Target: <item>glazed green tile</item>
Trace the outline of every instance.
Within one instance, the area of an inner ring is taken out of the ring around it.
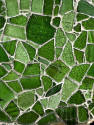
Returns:
[[[86,47],[87,34],[86,30],[85,32],[84,30],[78,37],[75,41],[74,46],[76,48],[80,49],[80,50]]]
[[[11,101],[5,109],[5,110],[8,114],[13,120],[18,116],[20,112],[19,109],[16,104],[12,101]]]
[[[44,15],[52,15],[53,6],[54,2],[54,0],[44,0],[44,4],[43,11]]]
[[[19,14],[18,1],[16,0],[5,0],[6,3],[7,13],[8,16],[14,16],[18,14]]]
[[[3,63],[2,66],[4,66],[5,69],[9,71],[11,70],[11,68],[10,64]]]
[[[62,26],[64,30],[64,31],[68,32],[72,31],[73,26],[74,22],[75,14],[72,10],[70,13],[69,11],[66,15],[65,13],[62,19]]]
[[[33,64],[28,64],[23,74],[24,76],[35,75],[39,75],[40,73],[40,64],[39,63],[35,63]]]
[[[21,62],[25,64],[29,63],[30,61],[28,54],[25,48],[21,42],[18,42],[15,54],[15,59],[16,59]]]
[[[71,96],[68,101],[69,104],[74,104],[78,105],[84,103],[85,101],[85,99],[81,91],[79,90]]]
[[[30,105],[31,107],[34,102],[35,95],[34,92],[30,91],[26,91],[28,92],[24,92],[19,95],[18,96],[18,106],[24,110],[30,107]]]
[[[61,119],[68,125],[76,125],[77,117],[77,111],[75,106],[70,106],[72,107],[67,106],[69,107],[63,107],[65,108],[60,107],[62,108],[58,108],[57,107],[56,112]]]
[[[56,109],[60,102],[61,96],[59,92],[58,94],[50,96],[49,99],[48,104],[48,108],[55,109]]]
[[[87,71],[87,75],[94,77],[94,64],[92,64],[88,72]]]
[[[3,80],[7,81],[11,80],[15,80],[18,79],[18,75],[15,73],[17,72],[11,71],[4,77],[3,76]]]
[[[48,103],[48,98],[44,98],[40,100],[41,102],[41,103],[46,110]]]
[[[94,30],[94,25],[93,21],[94,23],[94,18],[90,18],[87,20],[82,22],[82,26],[87,30]]]
[[[55,0],[55,4],[60,4],[61,0]]]
[[[49,65],[49,66],[46,70],[47,74],[51,77],[58,82],[60,82],[65,76],[69,71],[69,67],[68,67],[60,60],[58,60],[56,61]]]
[[[68,79],[65,79],[64,84],[62,86],[62,99],[63,101],[67,101],[67,100],[78,87],[77,84],[74,83]]]
[[[7,55],[3,48],[0,46],[0,53],[3,53],[1,54],[0,55],[0,62],[8,62],[9,60]]]
[[[35,123],[35,122],[38,118],[39,117],[35,112],[31,111],[30,112],[26,112],[21,115],[17,120],[19,124],[24,124],[22,125],[26,124],[30,124]]]
[[[42,78],[43,88],[44,86],[44,91],[48,91],[52,86],[52,80],[47,76],[43,76]]]
[[[4,76],[7,72],[3,66],[0,66],[0,78]]]
[[[94,53],[93,55],[94,49],[94,45],[90,44],[88,44],[86,50],[85,54],[86,56],[86,60],[89,62],[94,62]]]
[[[0,29],[3,28],[3,27],[5,23],[5,18],[2,16],[0,16]]]
[[[69,74],[69,78],[70,77],[75,80],[79,82],[82,80],[85,74],[89,67],[89,64],[79,64],[81,65],[74,66]]]
[[[52,40],[50,41],[44,45],[40,48],[38,50],[38,55],[47,59],[51,61],[55,60],[54,59],[54,40]],[[49,52],[49,53],[48,54],[48,52]]]
[[[57,119],[54,113],[50,113],[52,114],[48,114],[40,119],[38,122],[38,125],[45,125],[43,124],[47,125],[53,123],[57,121]]]
[[[59,58],[60,54],[61,56],[62,49],[63,48],[56,48],[56,58]]]
[[[81,13],[88,14],[86,15],[94,16],[94,6],[93,5],[88,3],[88,2],[84,0],[80,0],[78,4],[78,6],[77,11]]]
[[[74,28],[75,31],[77,32],[81,32],[81,24],[79,22]]]
[[[86,77],[85,77],[82,82],[82,86],[81,84],[80,89],[85,90],[91,90],[93,87],[94,83],[94,79]]]
[[[73,33],[66,33],[67,36],[70,41],[74,41],[76,39],[76,35]]]
[[[11,121],[8,115],[7,115],[2,111],[0,109],[0,122],[11,122]]]
[[[61,30],[63,29],[58,28],[57,32],[56,33],[56,39],[55,37],[56,41],[55,45],[56,43],[56,47],[63,47],[66,42],[66,37],[63,31]]]
[[[44,114],[44,111],[42,105],[38,100],[33,107],[32,109],[41,116],[45,115]]]
[[[14,99],[14,93],[6,86],[4,82],[0,81],[0,99],[2,99],[2,101],[0,101],[0,107],[2,107],[2,108],[13,99]]]
[[[54,16],[57,16],[59,11],[59,6],[55,6],[54,11]]]
[[[78,117],[80,122],[86,122],[88,119],[88,110],[82,106],[78,107]]]
[[[59,92],[60,92],[62,84],[58,84],[60,85],[57,85],[47,91],[46,96],[47,97],[51,96]]]
[[[11,88],[13,88],[11,89],[18,93],[22,91],[22,89],[20,83],[17,81],[9,81],[11,82],[7,82],[8,86]]]
[[[42,63],[43,64],[48,65],[49,63],[49,61],[43,58],[39,57],[38,56],[38,61]]]
[[[53,20],[53,25],[57,27],[59,27],[60,23],[60,17],[55,17]]]
[[[62,15],[67,12],[73,10],[73,0],[63,0],[62,3],[62,5],[60,9],[60,14]]]
[[[14,63],[14,70],[20,73],[22,73],[24,69],[25,65],[24,64],[20,62],[15,60]]]
[[[38,76],[33,76],[35,77],[30,77],[22,78],[20,81],[24,89],[35,89],[41,86],[41,84],[40,77]]]
[[[94,43],[94,31],[88,31],[88,42],[90,43]]]
[[[38,88],[36,91],[38,95],[42,96],[44,92],[43,88]]]
[[[67,44],[66,44],[62,54],[62,57],[61,57],[64,62],[67,62],[65,63],[71,66],[75,64],[73,55],[72,50],[72,46],[70,42],[68,40]]]
[[[74,53],[77,61],[80,63],[82,63],[84,58],[84,52],[80,51],[76,49],[74,49]]]
[[[32,2],[31,6],[32,12],[38,13],[42,13],[43,11],[43,0],[37,0],[39,1],[35,0],[32,0]]]
[[[28,41],[29,40],[31,40],[36,43],[41,44],[45,43],[47,41],[53,37],[55,32],[55,28],[54,28],[50,25],[51,17],[47,16],[43,16],[32,14],[32,15],[29,20],[27,24],[26,31]]]
[[[13,56],[15,51],[16,46],[16,42],[18,41],[14,40],[12,41],[5,42],[1,43],[3,44],[3,46],[10,55]]]
[[[27,45],[24,41],[23,44],[25,48],[26,49],[30,59],[32,61],[35,56],[36,52],[36,51],[33,47],[28,44]]]
[[[77,16],[77,21],[81,21],[88,18],[88,16],[84,14],[78,13]]]
[[[10,21],[10,23],[22,26],[26,26],[27,22],[27,17],[22,15],[18,15],[20,16],[13,17],[9,19]]]
[[[20,0],[20,9],[23,10],[30,10],[30,5],[31,7],[30,3],[31,4],[30,0]]]
[[[26,38],[25,32],[25,28],[23,27],[16,26],[9,24],[7,24],[5,28],[4,34],[8,36],[16,38],[25,40]]]

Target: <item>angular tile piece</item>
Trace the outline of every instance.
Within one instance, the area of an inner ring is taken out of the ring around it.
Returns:
[[[1,65],[0,68],[0,78],[4,76],[7,72]]]
[[[9,24],[7,24],[5,28],[4,34],[8,36],[16,38],[25,40],[26,39],[25,32],[25,28],[23,27],[16,26]]]
[[[75,13],[72,11],[70,13],[69,11],[66,15],[65,13],[62,19],[62,26],[64,30],[64,31],[68,32],[72,31],[73,26],[74,22]]]
[[[69,69],[62,61],[58,60],[54,62],[50,65],[49,66],[46,70],[47,74],[57,81],[58,82],[60,82],[69,71]]]
[[[14,90],[14,91],[18,93],[22,91],[22,89],[20,83],[17,81],[10,81],[12,82],[7,82],[8,86]]]
[[[52,40],[50,41],[44,45],[40,48],[39,47],[38,54],[38,55],[47,59],[51,61],[55,60],[54,59],[54,40]],[[48,52],[49,52],[49,53],[48,54]]]
[[[0,110],[0,122],[11,122],[10,117],[9,119],[9,115],[8,117],[4,112]]]
[[[81,21],[88,18],[88,16],[84,14],[78,13],[77,16],[77,21]]]
[[[90,18],[87,20],[82,22],[82,26],[87,30],[94,30],[94,18]]]
[[[88,72],[87,71],[87,75],[94,77],[94,64],[92,64]]]
[[[58,27],[56,34],[56,39],[55,37],[56,41],[56,47],[63,47],[66,42],[66,37],[63,31],[59,28]]]
[[[94,31],[88,31],[88,42],[90,43],[94,43]]]
[[[76,49],[74,49],[74,53],[77,61],[80,63],[82,63],[84,58],[84,52],[80,51]]]
[[[51,15],[52,13],[53,8],[54,0],[44,0],[44,4],[43,11],[44,15]]]
[[[41,116],[43,116],[44,112],[42,105],[38,100],[33,107],[32,109]]]
[[[58,59],[62,51],[62,48],[56,48],[56,58]]]
[[[18,41],[14,40],[13,41],[5,42],[2,43],[4,47],[7,51],[9,54],[13,56],[15,51],[16,46],[16,42]]]
[[[55,17],[53,20],[53,25],[57,27],[59,27],[60,23],[60,19],[61,21],[60,17]]]
[[[20,9],[23,10],[30,10],[30,5],[31,7],[30,3],[31,5],[30,0],[20,0]]]
[[[78,87],[77,84],[74,83],[68,79],[65,79],[64,84],[62,87],[62,99],[63,101],[67,101],[67,100]]]
[[[38,118],[39,117],[35,112],[31,111],[29,112],[23,113],[17,120],[19,124],[30,124],[35,123],[35,122]]]
[[[18,75],[15,73],[17,72],[11,71],[4,77],[3,76],[3,80],[7,81],[14,80],[18,79]]]
[[[78,117],[80,122],[87,122],[89,116],[88,115],[88,110],[82,106],[81,106],[79,107],[78,108]]]
[[[42,79],[44,90],[44,91],[48,91],[52,86],[52,80],[47,76],[43,76]]]
[[[0,105],[2,108],[9,102],[14,98],[14,93],[5,85],[6,84],[1,81],[0,82],[0,99],[2,99],[2,101],[0,101]]]
[[[88,44],[86,50],[85,55],[86,53],[86,60],[89,62],[94,62],[94,53],[93,55],[94,51],[94,45],[90,44]]]
[[[1,16],[0,17],[0,29],[3,28],[3,27],[5,23],[5,18]]]
[[[32,12],[38,13],[42,13],[43,11],[43,2],[45,1],[41,0],[36,1],[38,0],[32,0],[32,2],[31,6]]]
[[[78,105],[84,103],[85,101],[85,99],[81,91],[79,89],[77,92],[72,95],[68,101],[69,104],[74,104]]]
[[[74,41],[76,39],[76,35],[73,33],[66,33],[67,36],[70,41]]]
[[[25,65],[24,64],[20,62],[15,60],[14,63],[14,70],[20,73],[22,73],[24,69]]]
[[[18,95],[18,106],[24,110],[30,107],[34,102],[35,95],[34,92],[30,91],[26,91],[28,92],[23,92],[22,94]]]
[[[34,76],[36,77],[30,77],[22,78],[20,81],[24,89],[34,89],[40,87],[41,85],[40,77],[38,76]]]
[[[51,18],[48,16],[43,16],[32,14],[32,15],[29,20],[26,28],[27,38],[29,40],[31,40],[35,42],[35,43],[42,44],[49,40],[50,39],[54,36],[55,29],[50,25]]]
[[[70,42],[68,40],[67,44],[66,44],[62,54],[62,57],[61,57],[64,62],[67,62],[65,63],[71,66],[75,64],[72,50],[72,46]]]
[[[54,11],[54,16],[57,16],[59,12],[59,6],[55,6]]]
[[[28,54],[26,50],[21,42],[18,42],[15,54],[15,60],[16,58],[19,62],[20,61],[25,64],[29,63],[30,61]]]
[[[0,62],[8,62],[9,60],[7,55],[3,48],[0,46],[0,53],[3,53],[1,54],[0,55]]]
[[[18,14],[19,14],[18,1],[16,0],[5,0],[7,9],[7,15],[10,16],[14,16]]]
[[[71,71],[69,75],[69,77],[70,77],[75,80],[79,82],[81,81],[84,76],[86,72],[89,67],[89,64],[79,64],[81,65],[74,66]]]
[[[77,32],[81,32],[81,24],[79,22],[75,27],[74,25],[74,30]]]
[[[81,84],[80,89],[85,90],[91,90],[93,87],[94,83],[94,79],[86,77],[85,77],[82,82],[82,86]]]
[[[22,15],[18,15],[20,16],[13,17],[9,19],[10,21],[10,23],[23,26],[26,26],[27,21],[27,17]]]
[[[13,120],[18,116],[20,112],[19,109],[16,104],[15,104],[12,100],[5,109],[5,110],[8,114],[8,115],[12,117]]]
[[[24,76],[35,75],[39,75],[40,73],[40,64],[38,63],[34,63],[32,64],[28,64],[23,74]]]
[[[80,0],[78,4],[78,6],[77,11],[81,13],[88,14],[86,15],[94,16],[94,6],[93,5],[88,3],[88,2],[84,0]]]
[[[73,0],[63,0],[62,3],[62,5],[60,11],[61,16],[62,15],[67,12],[71,10],[73,10]]]
[[[78,37],[75,42],[74,45],[75,48],[82,49],[86,47],[87,34],[86,30],[85,32],[84,30]]]

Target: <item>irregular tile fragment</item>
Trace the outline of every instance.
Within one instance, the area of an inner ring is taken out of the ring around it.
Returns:
[[[84,52],[80,51],[76,49],[74,49],[74,53],[77,61],[80,63],[82,63],[84,58]]]
[[[94,43],[94,31],[88,31],[88,42],[90,43]]]
[[[30,10],[30,5],[31,7],[30,3],[30,0],[20,0],[20,9],[23,10]]]
[[[14,63],[14,70],[20,73],[22,73],[25,67],[25,65],[24,64],[20,62],[15,60]]]
[[[3,28],[4,25],[6,20],[5,19],[3,16],[0,16],[0,29]]]
[[[77,21],[81,21],[88,18],[88,16],[84,14],[78,13],[77,16]]]
[[[0,68],[0,78],[4,76],[7,72],[1,65]]]

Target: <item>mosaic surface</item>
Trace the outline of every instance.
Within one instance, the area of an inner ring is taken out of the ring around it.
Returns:
[[[20,125],[18,124],[27,125],[82,125],[80,124],[87,125],[94,117],[94,0],[0,0],[0,125]]]

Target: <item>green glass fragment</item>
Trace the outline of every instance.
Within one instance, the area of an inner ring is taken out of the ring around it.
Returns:
[[[92,64],[88,72],[87,71],[87,75],[94,77],[94,64]]]
[[[94,31],[88,31],[88,42],[90,43],[94,43]]]
[[[2,111],[0,109],[0,122],[8,122],[6,123],[11,122],[10,118],[7,116],[9,115],[7,115]]]
[[[4,76],[7,72],[1,65],[0,68],[0,78]]]
[[[81,21],[88,18],[88,16],[80,13],[78,13],[77,16],[77,21]]]
[[[14,63],[14,67],[15,71],[20,72],[18,73],[22,73],[24,69],[25,65],[24,64],[20,62],[15,60]]]
[[[0,16],[0,29],[3,28],[3,27],[5,23],[5,18],[2,16]]]
[[[74,30],[77,32],[81,32],[81,24],[79,22],[75,27],[74,25]]]
[[[84,52],[80,51],[76,49],[74,49],[74,53],[77,61],[80,63],[82,63],[84,58]]]
[[[59,27],[60,23],[60,17],[55,17],[53,20],[53,25],[57,27]]]
[[[54,16],[57,16],[59,11],[59,6],[55,6],[54,11]]]

